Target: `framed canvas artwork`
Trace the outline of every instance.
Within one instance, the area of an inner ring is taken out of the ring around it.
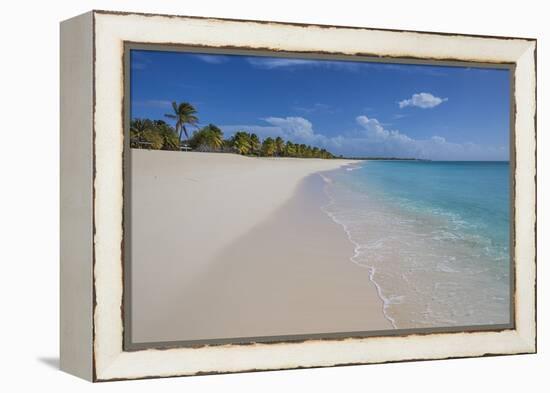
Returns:
[[[111,380],[527,353],[536,352],[536,163],[536,40],[348,27],[93,11],[61,23],[61,368],[91,381]]]

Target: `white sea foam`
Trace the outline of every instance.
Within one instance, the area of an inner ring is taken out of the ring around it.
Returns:
[[[494,269],[486,261],[499,260],[484,243],[488,240],[460,230],[463,226],[459,217],[438,212],[427,215],[423,212],[414,210],[409,214],[390,208],[388,204],[372,198],[364,192],[357,192],[341,184],[338,173],[329,173],[322,176],[324,183],[324,190],[329,202],[321,208],[335,223],[342,227],[354,249],[354,254],[349,260],[358,266],[368,269],[370,278],[383,305],[382,310],[385,317],[394,328],[401,328],[485,324],[491,321],[505,323],[508,298],[507,293],[508,277],[500,270]]]
[[[357,170],[362,168],[362,166],[350,166],[345,168],[347,172],[348,171],[352,171]]]
[[[335,203],[330,194],[326,192],[326,187],[324,187],[325,193],[329,199],[329,203],[321,208],[332,220],[343,228],[349,240],[354,245],[354,255],[350,259],[351,262],[363,268],[367,268],[369,271],[369,279],[374,285],[377,291],[377,293],[383,304],[383,313],[386,319],[390,322],[394,329],[397,329],[396,321],[388,313],[388,308],[392,301],[383,295],[380,285],[375,281],[374,277],[376,273],[376,270],[374,266],[366,266],[356,261],[356,258],[360,255],[361,245],[354,241],[349,230],[346,225],[332,214],[327,208]],[[325,183],[330,184],[333,182],[329,179],[331,181],[325,181]],[[321,175],[324,179],[328,177]]]
[[[320,177],[322,178],[325,183],[330,183],[328,184],[332,183],[332,180],[328,177],[324,175],[321,173],[319,173]]]

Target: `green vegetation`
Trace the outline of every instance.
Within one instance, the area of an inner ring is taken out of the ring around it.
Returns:
[[[243,155],[252,154],[252,148],[253,148],[250,136],[251,135],[243,131],[237,131],[234,135],[229,141],[229,145],[234,148],[236,152]],[[259,138],[258,140],[258,146],[259,144]],[[257,149],[257,146],[254,147]]]
[[[185,126],[187,124],[195,126],[199,120],[196,115],[197,111],[194,106],[189,103],[185,102],[180,103],[179,106],[175,101],[171,103],[174,113],[170,114],[165,114],[166,117],[176,120],[175,131],[177,134],[179,131],[179,140],[181,140],[182,134],[182,130],[185,134],[187,140],[189,137],[188,132]]]
[[[263,141],[262,145],[261,152],[263,156],[275,156],[277,151],[275,141],[273,138],[269,137]]]
[[[175,120],[175,128],[171,126],[162,120],[154,120],[137,118],[132,120],[130,126],[130,144],[132,148],[140,148],[158,150],[191,150],[203,152],[224,152],[252,156],[275,157],[320,158],[336,158],[333,154],[324,149],[303,144],[295,144],[280,137],[267,137],[262,142],[256,134],[238,130],[230,139],[225,139],[222,130],[215,125],[211,124],[198,129],[189,137],[187,126],[197,127],[198,122],[197,111],[194,106],[186,102],[178,103],[172,102],[173,113],[164,115],[168,118]],[[184,133],[185,140],[181,141]]]
[[[195,132],[189,140],[188,143],[189,147],[194,150],[201,151],[220,151],[224,145],[223,134],[221,130],[216,126],[210,123],[209,125]]]
[[[173,128],[163,121],[161,120],[135,119],[131,122],[130,129],[130,145],[134,148],[147,148],[157,150],[179,150],[180,144],[177,136]]]
[[[254,155],[259,155],[262,144],[259,138],[256,134],[253,133],[248,136],[249,140],[250,148],[250,153]]]

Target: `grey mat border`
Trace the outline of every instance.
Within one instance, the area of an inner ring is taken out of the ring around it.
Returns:
[[[387,337],[449,333],[495,332],[515,329],[515,210],[515,171],[516,167],[515,150],[516,135],[515,130],[515,64],[503,62],[485,63],[481,62],[401,57],[383,57],[371,55],[355,55],[315,52],[297,52],[235,47],[214,47],[167,43],[144,43],[125,41],[122,61],[123,65],[123,124],[124,140],[123,163],[123,243],[122,247],[123,269],[123,303],[121,309],[123,321],[123,351],[134,351],[150,349],[192,348],[219,345],[248,345],[256,343],[271,344],[301,342],[312,340],[341,340],[349,338]],[[143,50],[173,52],[260,56],[327,60],[358,61],[392,64],[505,69],[509,70],[510,86],[509,140],[510,152],[509,166],[510,170],[510,266],[509,270],[510,284],[510,323],[504,324],[460,326],[431,328],[405,329],[289,335],[219,338],[199,340],[182,340],[132,343],[131,336],[131,203],[130,183],[131,179],[131,161],[129,138],[129,127],[131,118],[130,97],[130,85],[131,71],[129,54],[131,50]]]

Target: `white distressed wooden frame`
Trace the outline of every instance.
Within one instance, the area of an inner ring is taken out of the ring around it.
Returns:
[[[322,26],[92,11],[61,23],[61,369],[92,381],[310,367],[507,354],[532,353],[536,351],[536,251],[535,242],[536,220],[536,41],[532,39],[504,38]],[[150,349],[127,352],[123,351],[123,317],[122,313],[123,277],[123,56],[125,42],[270,50],[303,53],[381,56],[385,57],[515,64],[515,110],[515,171],[514,175],[515,273],[515,328],[499,331],[447,333],[385,337],[354,338],[333,340],[310,340],[300,343],[204,346],[199,348]]]

